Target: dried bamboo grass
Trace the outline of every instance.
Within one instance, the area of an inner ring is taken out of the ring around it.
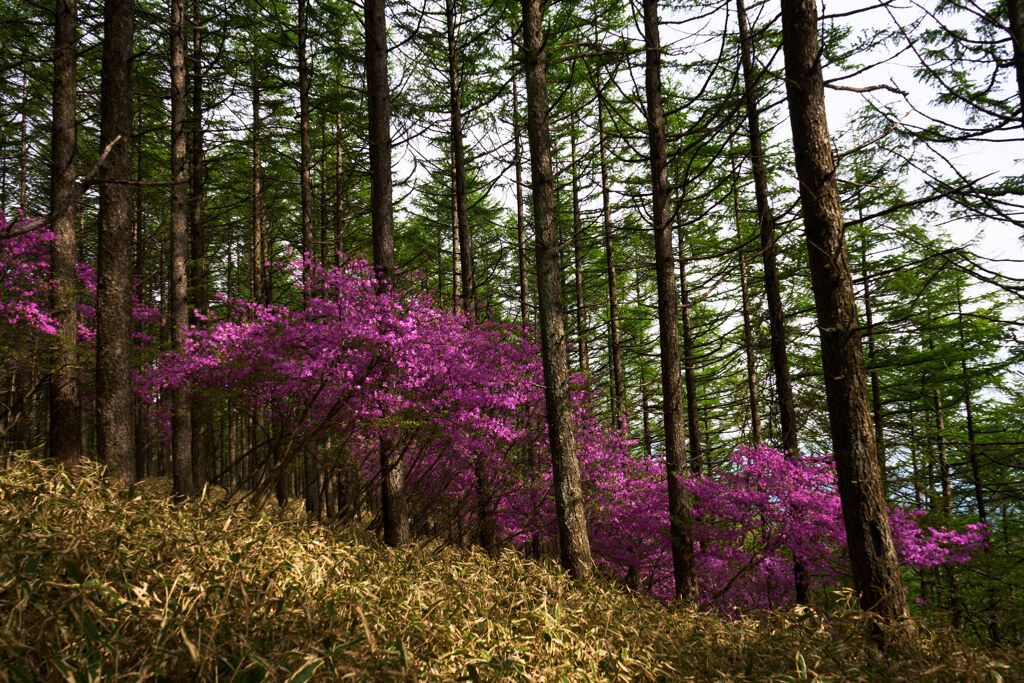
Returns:
[[[853,609],[826,621],[813,611],[770,614],[755,620],[726,621],[715,616],[673,609],[600,580],[582,584],[508,551],[497,561],[480,552],[446,548],[388,549],[362,529],[334,529],[304,523],[297,511],[255,510],[224,499],[223,493],[177,505],[169,501],[165,482],[146,482],[130,491],[117,490],[97,466],[85,466],[72,476],[57,467],[21,456],[0,477],[0,680],[310,680],[519,680],[523,681],[656,680],[1016,680],[1024,666],[1021,652],[977,650],[962,644],[950,633],[923,632],[919,649],[888,659],[872,644],[868,619]]]

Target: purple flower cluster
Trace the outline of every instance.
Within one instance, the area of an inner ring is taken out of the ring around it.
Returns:
[[[307,263],[311,280],[309,302],[301,309],[222,298],[203,327],[189,330],[181,353],[167,352],[138,369],[136,392],[147,406],[151,426],[159,437],[169,438],[169,406],[162,398],[170,388],[185,391],[194,403],[226,402],[249,413],[262,439],[280,449],[316,447],[321,468],[365,484],[380,479],[379,443],[383,437],[403,454],[413,516],[470,530],[489,509],[499,541],[520,544],[536,534],[551,543],[557,541],[539,348],[514,326],[474,321],[433,305],[428,296],[379,291],[371,267],[359,261],[332,268]],[[738,449],[722,472],[680,479],[688,499],[702,599],[707,606],[728,610],[771,609],[794,602],[794,565],[799,562],[812,588],[834,584],[848,574],[841,509],[831,459],[805,456],[794,460],[764,445]],[[611,430],[598,419],[584,376],[573,378],[573,412],[590,541],[596,562],[605,574],[646,586],[655,596],[672,598],[665,462],[632,457],[627,430]],[[46,310],[47,232],[0,243],[0,335],[52,334],[54,324]],[[985,530],[970,524],[964,532],[921,527],[922,510],[893,509],[892,527],[902,562],[914,568],[964,562],[985,543]],[[91,269],[81,267],[84,295],[96,291]],[[155,311],[136,305],[136,315],[153,323]]]
[[[0,323],[7,333],[16,335],[25,333],[51,335],[56,333],[56,324],[49,312],[48,299],[50,288],[49,244],[55,238],[50,230],[37,230],[11,238],[3,238],[1,234],[19,224],[6,222],[4,215],[0,213]]]

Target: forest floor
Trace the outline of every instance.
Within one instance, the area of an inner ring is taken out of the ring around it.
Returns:
[[[333,680],[624,680],[907,680],[1022,680],[1024,653],[965,645],[953,632],[921,629],[918,647],[884,656],[872,642],[870,620],[852,608],[823,615],[811,610],[794,610],[738,620],[673,608],[600,579],[580,583],[509,550],[496,560],[479,551],[427,544],[393,551],[362,529],[305,523],[294,511],[254,510],[214,494],[182,504],[170,503],[167,481],[150,480],[120,491],[91,464],[71,476],[59,468],[17,455],[0,475],[0,680],[167,680],[280,681]]]

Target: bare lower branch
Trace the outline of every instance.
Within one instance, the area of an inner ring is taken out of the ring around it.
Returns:
[[[54,219],[68,210],[93,183],[95,177],[105,162],[109,154],[117,143],[123,138],[119,135],[106,146],[94,166],[83,178],[73,193],[47,215],[21,224],[13,225],[6,230],[0,233],[0,239],[8,239],[25,234],[51,223]]]

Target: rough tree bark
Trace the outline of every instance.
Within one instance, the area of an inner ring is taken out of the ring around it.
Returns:
[[[698,412],[699,412],[695,371],[693,332],[690,317],[689,289],[686,274],[686,261],[683,249],[683,235],[679,235],[679,279],[683,358],[683,371],[685,386],[687,431],[689,456],[689,466],[692,473],[699,474],[703,471],[703,455],[701,447],[701,431]]]
[[[81,418],[80,373],[77,350],[76,243],[76,212],[73,201],[64,212],[54,218],[52,228],[55,238],[51,245],[51,270],[55,285],[52,291],[51,307],[60,329],[54,355],[54,371],[50,380],[50,418],[49,439],[50,455],[68,468],[76,467],[81,457]],[[55,7],[54,89],[53,94],[51,212],[75,194],[77,131],[76,122],[77,58],[77,9],[75,0],[57,0]]]
[[[1007,0],[1007,5],[1013,53],[1013,60],[1018,88],[1019,103],[1021,107],[1021,121],[1024,126],[1024,0]]]
[[[783,47],[787,90],[798,180],[822,355],[827,404],[854,586],[860,595],[860,606],[893,621],[907,618],[907,600],[891,535],[878,466],[858,321],[824,101],[824,88],[817,34],[818,24],[816,0],[782,0]]]
[[[253,194],[252,269],[252,297],[255,302],[270,304],[271,298],[269,280],[266,264],[268,258],[267,238],[265,226],[265,212],[264,208],[261,143],[262,126],[261,107],[261,87],[257,75],[257,69],[254,65],[251,74],[252,80],[251,103],[253,117],[252,134],[253,178],[252,180]]]
[[[468,219],[468,209],[460,86],[460,79],[455,31],[456,25],[456,12],[453,0],[446,0],[445,5],[448,62],[450,125],[450,132],[453,163],[454,198],[455,218],[458,235],[460,270],[462,293],[461,306],[467,316],[475,316],[475,287],[472,269],[471,244]]]
[[[311,146],[310,137],[309,90],[309,72],[307,60],[308,0],[298,0],[298,65],[300,112],[300,167],[303,268],[303,301],[308,304],[311,293],[310,261],[315,258],[316,251],[315,247],[312,220]],[[320,491],[320,478],[312,444],[303,449],[302,457],[305,511],[312,519],[321,518],[322,506]]]
[[[772,363],[774,371],[783,448],[790,457],[796,457],[798,450],[798,439],[791,377],[789,368],[784,310],[781,297],[781,283],[778,271],[775,240],[776,228],[769,197],[756,88],[756,77],[754,73],[751,42],[743,0],[736,0],[738,9],[745,102],[751,151],[751,156],[763,267],[763,275],[769,318]]]
[[[390,97],[387,62],[388,58],[385,0],[365,0],[364,15],[366,37],[365,54],[369,122],[369,153],[371,184],[371,216],[373,263],[381,292],[386,290],[393,284],[395,275],[390,123]],[[382,479],[382,513],[385,543],[396,548],[409,540],[409,522],[406,501],[404,467],[400,455],[387,439],[381,439],[380,456]]]
[[[189,187],[189,242],[188,283],[193,312],[190,321],[192,325],[201,326],[209,309],[209,277],[204,209],[205,178],[204,159],[203,109],[204,91],[202,41],[202,19],[200,13],[199,0],[191,0],[192,44],[192,100]],[[192,469],[196,487],[200,488],[208,482],[211,471],[215,469],[212,418],[209,408],[198,407],[192,410]]]
[[[756,85],[757,80],[753,68],[752,47],[745,8],[743,0],[737,0],[745,103],[747,115],[760,242],[762,253],[764,287],[768,306],[772,362],[774,371],[782,444],[787,459],[797,459],[799,454],[795,407],[788,358],[785,316],[781,295],[781,282],[778,270],[775,245],[776,227],[769,199],[766,168],[763,150]],[[807,582],[802,565],[798,562],[794,566],[796,599],[799,604],[806,604],[809,598]]]
[[[686,475],[682,467],[685,460],[685,452],[679,346],[679,316],[670,221],[667,146],[661,82],[661,54],[657,0],[644,0],[643,5],[646,64],[645,80],[653,199],[653,210],[661,367],[670,531],[676,599],[683,604],[697,603],[697,591],[693,543],[687,528],[687,512],[678,478]]]
[[[171,190],[171,267],[170,271],[171,293],[172,343],[176,352],[183,353],[184,338],[189,328],[188,285],[187,268],[188,254],[188,191],[185,167],[186,147],[186,127],[185,60],[183,30],[184,18],[184,0],[172,0],[170,22],[171,144],[171,174],[174,184]],[[192,451],[192,419],[185,388],[172,391],[172,457],[173,491],[176,497],[188,497],[194,494]]]
[[[759,394],[751,323],[750,300],[747,269],[747,257],[739,204],[739,191],[737,181],[739,170],[734,163],[733,170],[733,185],[732,189],[734,213],[737,229],[737,245],[741,291],[741,303],[743,326],[743,344],[747,373],[748,401],[751,419],[751,427],[750,440],[755,444],[761,443]]]
[[[608,319],[612,410],[615,427],[621,429],[624,425],[626,406],[625,376],[621,348],[621,337],[619,319],[617,273],[615,261],[614,236],[612,220],[610,181],[607,156],[608,142],[604,119],[604,98],[598,95],[599,156],[600,162],[602,201],[602,215],[608,289],[609,315]]]
[[[110,474],[126,486],[135,481],[134,451],[135,445],[131,367],[132,224],[130,191],[132,110],[131,65],[133,34],[133,0],[108,0],[104,5],[101,81],[101,149],[119,136],[123,140],[112,149],[105,165],[100,188],[100,217],[98,255],[96,398],[97,444],[99,457],[106,465]]]
[[[533,198],[537,284],[546,406],[552,462],[561,563],[576,579],[591,576],[593,569],[583,505],[576,441],[573,433],[561,274],[558,264],[558,240],[555,213],[546,74],[547,55],[542,25],[541,0],[523,0],[523,34],[527,96],[527,127],[530,149]]]
[[[513,128],[516,184],[517,224],[517,252],[519,283],[519,296],[521,325],[525,331],[529,316],[526,251],[525,206],[523,188],[521,129],[521,125],[519,121],[520,112],[519,103],[518,79],[514,73],[512,86],[513,104]]]
[[[580,176],[577,164],[577,144],[575,132],[576,123],[574,120],[571,136],[570,155],[571,187],[573,222],[573,232],[572,236],[575,292],[575,316],[577,343],[577,350],[579,358],[579,368],[582,373],[589,374],[589,363],[586,336],[586,321],[583,284],[582,223],[580,196]]]

